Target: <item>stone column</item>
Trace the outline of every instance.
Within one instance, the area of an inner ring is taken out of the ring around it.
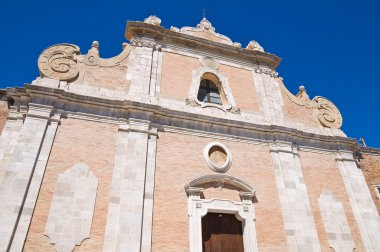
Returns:
[[[155,160],[156,136],[156,132],[150,130],[150,122],[146,119],[140,119],[130,118],[127,123],[120,124],[114,167],[112,185],[106,230],[104,247],[104,251],[143,251],[150,251],[151,233],[147,229],[151,228],[152,209]]]
[[[292,143],[279,143],[278,141],[273,144],[271,144],[270,149],[275,168],[276,182],[279,194],[286,236],[287,236],[288,246],[288,251],[298,251],[302,252],[321,251],[321,250],[315,224],[312,213],[311,205],[309,200],[306,186],[300,164],[299,155],[296,148],[293,148]]]
[[[336,158],[349,198],[350,204],[352,208],[354,216],[359,228],[362,240],[365,246],[367,252],[371,252],[380,251],[380,218],[372,198],[367,184],[365,178],[361,169],[359,169],[354,158],[353,157],[352,152],[347,152],[341,151],[336,154]]]
[[[9,250],[23,209],[28,191],[30,187],[31,179],[35,170],[38,158],[45,135],[48,124],[53,107],[35,104],[29,104],[29,109],[21,129],[13,152],[3,156],[0,162],[0,251]]]

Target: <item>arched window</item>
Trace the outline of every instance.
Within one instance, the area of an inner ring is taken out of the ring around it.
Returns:
[[[219,91],[217,87],[213,81],[206,79],[202,79],[200,84],[198,93],[197,98],[200,102],[205,102],[212,103],[220,105],[224,104],[222,102],[222,100]]]

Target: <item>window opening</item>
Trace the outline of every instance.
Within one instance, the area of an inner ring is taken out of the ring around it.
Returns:
[[[222,101],[220,96],[219,91],[217,87],[212,81],[207,79],[206,79],[201,80],[201,81],[198,93],[197,99],[202,102],[214,103],[215,104],[222,105]]]

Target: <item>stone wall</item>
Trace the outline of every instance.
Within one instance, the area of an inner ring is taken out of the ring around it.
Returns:
[[[109,198],[109,192],[111,184],[117,132],[118,127],[113,125],[74,119],[62,119],[61,124],[58,128],[55,140],[53,145],[43,181],[24,248],[25,251],[55,251],[54,245],[51,245],[49,238],[44,235],[47,221],[52,202],[53,194],[56,188],[56,183],[59,175],[70,169],[75,165],[79,163],[85,163],[93,173],[99,182],[97,191],[92,224],[90,238],[83,241],[81,246],[75,248],[75,251],[97,251],[102,250],[107,219],[107,215]]]
[[[184,251],[184,248],[189,248],[189,225],[187,211],[187,197],[184,186],[194,178],[201,175],[213,174],[214,172],[209,169],[203,155],[203,149],[209,142],[218,141],[225,145],[232,152],[232,167],[225,173],[242,180],[251,185],[256,191],[257,201],[254,205],[256,217],[256,228],[259,251],[282,251],[287,244],[281,213],[281,209],[275,179],[275,173],[268,146],[232,141],[220,141],[216,139],[173,133],[160,133],[157,144],[157,159],[154,200],[152,251]],[[205,193],[205,197],[225,197],[232,200],[238,200],[237,193],[224,188],[220,189],[208,189]]]
[[[380,154],[373,154],[364,152],[363,151],[362,156],[359,160],[360,160],[360,166],[362,169],[366,179],[369,188],[373,199],[377,208],[377,209],[380,214],[380,200],[379,195],[376,191],[375,185],[380,185]]]
[[[0,100],[0,136],[1,134],[1,133],[5,125],[7,118],[9,112],[8,107],[7,101],[4,101]]]

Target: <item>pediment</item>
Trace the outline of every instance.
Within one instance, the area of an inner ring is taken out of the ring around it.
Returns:
[[[240,43],[234,42],[228,37],[224,35],[217,33],[212,25],[210,21],[209,21],[205,18],[203,18],[199,24],[195,27],[183,27],[179,29],[180,28],[174,27],[172,26],[170,30],[189,35],[209,40],[216,42],[230,45],[238,47],[242,47]]]

